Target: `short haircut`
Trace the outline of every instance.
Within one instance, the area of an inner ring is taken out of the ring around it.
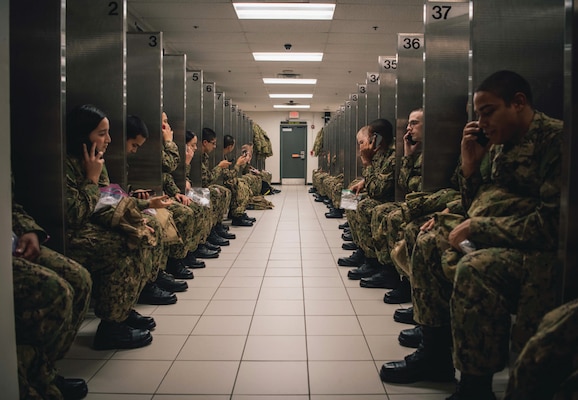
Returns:
[[[509,106],[514,99],[516,93],[524,93],[530,107],[533,103],[532,91],[528,82],[520,75],[515,72],[507,70],[502,70],[492,74],[488,77],[476,88],[475,92],[479,92],[483,91],[492,93],[502,99]]]
[[[369,134],[378,134],[382,137],[382,141],[383,147],[389,147],[393,141],[393,127],[391,123],[385,119],[381,118],[371,122],[369,125]]]
[[[106,114],[95,106],[90,104],[85,104],[74,108],[67,114],[66,123],[66,140],[67,154],[76,158],[83,159],[83,149],[82,144],[87,144],[88,147],[90,133],[95,130],[102,120],[106,118]]]
[[[227,147],[235,144],[235,140],[234,137],[228,134],[224,136],[223,143],[223,148],[225,148]]]
[[[127,139],[135,139],[139,135],[146,139],[149,137],[149,132],[147,127],[145,123],[142,119],[137,116],[133,115],[128,115],[126,123],[126,131]]]
[[[186,130],[186,143],[188,143],[192,140],[197,136],[194,132],[190,130]]]
[[[202,141],[206,141],[210,142],[215,139],[216,139],[216,133],[211,129],[206,127],[202,129]]]

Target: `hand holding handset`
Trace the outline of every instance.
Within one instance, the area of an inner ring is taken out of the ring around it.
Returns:
[[[417,144],[417,142],[413,140],[413,138],[411,134],[410,134],[406,136],[406,140],[408,144],[413,145]]]
[[[487,145],[489,141],[488,137],[485,134],[483,130],[481,128],[476,132],[472,134],[477,137],[476,142],[485,148]]]
[[[149,197],[154,195],[155,193],[155,191],[151,189],[147,189],[149,190],[136,190],[129,193],[129,195],[133,197],[142,199],[146,199]]]

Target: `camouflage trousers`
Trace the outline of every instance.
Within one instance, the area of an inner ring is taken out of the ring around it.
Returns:
[[[94,303],[95,315],[103,320],[121,322],[125,320],[136,303],[139,295],[147,281],[156,275],[161,261],[166,250],[161,242],[162,230],[154,225],[157,245],[151,245],[144,242],[133,249],[129,248],[126,235],[122,232],[88,222],[83,228],[68,232],[68,255],[81,264],[90,272],[93,281],[92,296]],[[150,219],[148,224],[153,224],[154,220]]]
[[[347,210],[346,214],[354,243],[358,245],[364,251],[367,258],[377,258],[377,254],[375,252],[375,243],[372,236],[371,227],[372,213],[375,208],[382,204],[380,201],[369,198],[366,198],[358,203],[357,210]]]
[[[223,217],[229,210],[231,201],[232,195],[230,190],[222,186],[218,185],[210,185],[209,188],[210,192],[211,206],[211,228],[222,221]]]
[[[87,311],[89,305],[92,282],[89,272],[76,262],[46,247],[41,247],[40,255],[34,263],[21,258],[13,257],[13,278],[16,334],[18,362],[18,370],[20,393],[22,399],[62,399],[60,392],[52,383],[56,375],[55,362],[64,356],[73,342]]]
[[[376,257],[380,263],[385,265],[393,263],[390,256],[390,251],[397,240],[400,229],[403,222],[403,218],[401,214],[399,203],[393,202],[389,202],[378,205],[374,208],[371,215],[370,228],[374,249]]]
[[[251,195],[253,196],[257,196],[261,194],[262,183],[262,179],[259,176],[249,173],[244,175],[239,179],[245,182],[249,187],[251,191]]]
[[[424,216],[408,223],[403,223],[401,226],[400,236],[398,241],[392,244],[390,242],[390,258],[399,274],[408,278],[411,280],[411,270],[410,261],[417,238],[420,232],[420,227],[432,216]]]
[[[231,217],[239,217],[243,215],[246,211],[246,207],[250,200],[252,195],[251,190],[247,183],[241,179],[236,179],[229,184],[225,184],[227,188],[231,191],[231,199],[230,204],[229,213]]]
[[[505,248],[483,248],[464,255],[450,247],[447,239],[449,232],[464,219],[460,215],[436,213],[436,228],[418,236],[411,263],[411,277],[414,318],[420,324],[433,327],[448,326],[452,327],[454,366],[465,374],[484,375],[495,373],[503,369],[508,359],[510,338],[511,314],[517,314],[516,323],[512,331],[512,346],[514,350],[525,343],[536,329],[538,320],[552,307],[555,295],[554,286],[555,280],[553,255]]]
[[[339,174],[341,175],[327,177],[323,182],[324,187],[324,191],[331,200],[335,208],[340,208],[341,198],[341,191],[343,187],[343,174]]]
[[[180,259],[184,258],[187,254],[188,251],[194,251],[199,243],[193,243],[193,239],[197,230],[197,225],[200,221],[195,218],[195,214],[193,209],[182,204],[176,200],[167,208],[171,213],[181,240],[181,242],[168,245],[168,256],[173,258]]]
[[[260,174],[262,181],[266,182],[269,184],[271,184],[272,180],[272,174],[268,171],[264,170],[260,170]]]
[[[193,213],[193,218],[195,222],[195,227],[192,234],[190,245],[190,251],[196,250],[199,244],[204,243],[209,235],[212,228],[211,210],[209,207],[205,207],[195,202],[191,202],[189,206]]]
[[[315,187],[316,188],[318,193],[322,196],[326,196],[325,188],[323,184],[324,179],[325,179],[330,176],[328,173],[320,170],[316,170],[318,171],[313,171],[312,177],[312,181],[313,187]]]
[[[510,377],[504,400],[532,400],[553,399],[556,393],[560,393],[564,399],[570,399],[569,394],[576,393],[576,376],[578,376],[578,358],[575,351],[578,346],[578,299],[557,308],[545,315],[536,333],[526,344],[510,371]]]

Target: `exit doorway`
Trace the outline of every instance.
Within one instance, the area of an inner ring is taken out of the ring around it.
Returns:
[[[303,124],[281,124],[280,129],[281,144],[280,148],[281,152],[281,183],[286,185],[291,184],[299,185],[300,184],[305,185],[306,181],[307,160],[306,156],[307,152],[307,126],[304,122]]]

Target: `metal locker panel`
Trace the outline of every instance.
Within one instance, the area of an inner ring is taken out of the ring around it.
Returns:
[[[349,96],[351,104],[350,114],[351,113],[346,129],[345,150],[345,158],[346,162],[344,172],[344,188],[349,186],[349,185],[357,176],[357,143],[356,138],[357,130],[357,116],[359,104],[358,100],[359,96],[358,93],[354,93]]]
[[[149,138],[136,154],[131,156],[128,171],[128,182],[133,189],[153,189],[158,194],[162,193],[162,159],[163,139],[161,129],[161,114],[163,110],[161,87],[162,88],[163,65],[162,48],[162,32],[136,32],[127,34],[127,114],[139,116],[147,125],[149,132]]]
[[[126,148],[125,144],[126,102],[126,14],[126,0],[107,1],[79,0],[67,2],[66,17],[66,106],[67,110],[83,104],[93,104],[106,113],[110,123],[110,133],[112,141],[108,147],[106,154],[106,163],[111,181],[126,187],[127,181]]]
[[[387,120],[394,125],[395,121],[395,112],[397,68],[397,57],[395,56],[379,56],[378,61],[380,68],[379,88],[380,96],[380,108],[379,117]]]
[[[185,167],[186,147],[186,141],[185,137],[186,125],[186,55],[164,55],[163,60],[163,110],[167,115],[172,129],[174,133],[174,142],[178,145],[181,162],[176,170],[172,174],[182,193],[185,193],[185,179],[186,171]]]
[[[209,128],[215,131],[215,86],[214,82],[203,82],[203,128]],[[223,140],[217,136],[217,146],[213,152],[209,154],[210,163],[214,164],[218,160],[223,160]]]
[[[426,19],[425,32],[426,39],[425,48],[424,130],[423,147],[423,169],[422,174],[423,190],[432,191],[448,187],[459,158],[462,130],[468,119],[466,111],[468,99],[470,33],[470,6],[468,1],[430,1],[424,6]]]
[[[379,82],[380,76],[379,72],[368,72],[366,77],[367,95],[367,124],[369,124],[373,121],[379,118],[380,114],[379,107],[380,103],[379,96]]]
[[[9,33],[10,97],[6,107],[10,112],[10,133],[11,155],[11,166],[15,184],[14,189],[14,200],[22,205],[51,236],[50,247],[61,252],[65,252],[65,228],[64,167],[65,147],[64,124],[65,126],[64,66],[65,43],[64,39],[65,9],[61,1],[50,0],[39,2],[18,0],[6,4],[10,22]],[[4,173],[9,181],[9,171],[5,169]],[[8,53],[8,43],[6,43],[6,53]],[[5,74],[8,81],[8,69]],[[37,201],[40,195],[43,201]]]
[[[472,74],[474,88],[493,72],[504,69],[514,70],[529,81],[533,91],[535,108],[555,118],[562,118],[563,102],[563,54],[564,32],[564,0],[513,0],[509,1],[487,0],[488,1],[473,1],[472,34]]]
[[[186,124],[187,128],[196,134],[198,142],[197,150],[192,160],[189,177],[193,187],[202,187],[201,174],[202,148],[202,107],[203,89],[202,85],[203,77],[203,71],[199,70],[193,70],[186,73],[187,78],[186,89]]]
[[[364,82],[364,84],[358,84],[358,100],[357,123],[357,128],[355,134],[363,127],[368,124],[367,97],[367,86]],[[356,176],[361,176],[363,167],[359,155],[359,150],[356,144]]]
[[[224,93],[215,91],[215,131],[217,134],[217,141],[223,143],[223,138],[226,133],[224,130]]]
[[[420,33],[398,33],[397,59],[398,63],[396,95],[396,122],[395,126],[396,134],[396,177],[397,177],[402,157],[404,153],[403,138],[405,134],[410,112],[416,109],[423,107],[423,88],[424,66],[423,58],[424,50],[424,35]],[[400,188],[396,186],[396,200],[400,201],[404,199],[406,193]]]
[[[578,2],[566,3],[566,20],[564,82],[565,95],[564,100],[564,118],[565,134],[563,150],[562,181],[561,205],[560,258],[564,264],[562,301],[568,301],[578,297],[578,216],[576,208],[578,201],[578,146],[578,122],[574,116],[578,116],[578,78],[572,74],[578,64],[578,53],[572,44],[578,43],[578,29],[574,29],[578,24]]]

